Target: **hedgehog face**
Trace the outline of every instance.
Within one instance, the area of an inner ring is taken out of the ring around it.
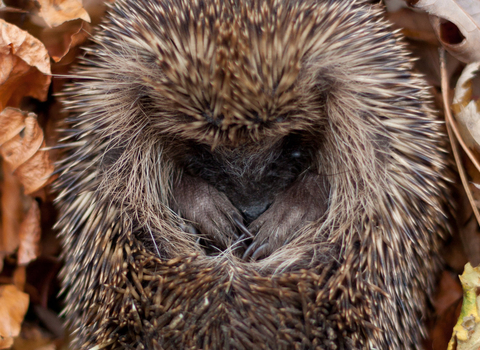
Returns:
[[[139,52],[138,57],[144,68],[143,74],[138,79],[146,96],[142,106],[151,118],[151,125],[163,134],[175,135],[207,144],[213,147],[284,136],[295,130],[317,129],[322,120],[320,115],[323,103],[318,82],[313,82],[319,73],[315,65],[316,54],[326,29],[319,20],[325,10],[324,6],[312,3],[294,4],[285,7],[274,1],[266,7],[268,2],[254,2],[238,11],[234,2],[218,2],[218,8],[208,7],[201,2],[195,4],[185,1],[179,5],[167,2],[156,5],[162,8],[152,14],[143,14],[152,18],[146,22],[135,23],[134,36]],[[186,10],[179,13],[172,10],[170,6],[184,6]],[[266,11],[270,12],[268,16],[261,15]]]

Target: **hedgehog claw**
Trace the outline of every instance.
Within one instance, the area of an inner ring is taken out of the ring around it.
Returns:
[[[197,235],[199,234],[198,230],[192,225],[184,223],[181,223],[179,226],[179,227],[183,232],[192,234]]]
[[[255,242],[251,244],[244,253],[242,257],[243,260],[247,260],[255,250],[256,244]]]
[[[242,233],[242,235],[241,237],[247,238],[245,237],[251,238],[255,237],[254,236],[246,227],[243,223],[240,218],[235,215],[232,218],[235,223]],[[241,238],[239,238],[240,241]]]
[[[243,260],[247,260],[249,257],[251,261],[255,261],[256,260],[266,253],[268,247],[268,243],[261,244],[258,248],[258,244],[257,242],[253,242],[247,249],[242,257]]]
[[[268,247],[268,243],[266,243],[262,245],[257,249],[256,249],[251,258],[251,260],[255,261],[259,258],[266,253]]]

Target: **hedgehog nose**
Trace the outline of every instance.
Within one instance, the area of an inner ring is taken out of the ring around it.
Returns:
[[[239,206],[239,208],[248,224],[256,219],[267,210],[270,205],[270,203],[257,203],[259,204],[244,206]]]

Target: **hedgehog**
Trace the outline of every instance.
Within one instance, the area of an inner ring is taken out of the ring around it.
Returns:
[[[62,131],[63,156],[58,166],[57,203],[60,215],[57,225],[64,249],[63,287],[66,319],[73,332],[72,348],[85,349],[415,349],[421,346],[426,315],[441,262],[439,252],[448,230],[449,175],[444,130],[431,108],[428,88],[421,76],[412,72],[413,62],[399,33],[394,32],[383,17],[382,7],[358,0],[116,0],[74,71],[62,97],[68,116]]]

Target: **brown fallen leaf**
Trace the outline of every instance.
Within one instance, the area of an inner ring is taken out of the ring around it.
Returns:
[[[0,145],[0,154],[3,158],[10,166],[11,171],[13,172],[21,165],[33,156],[40,148],[44,140],[43,133],[36,120],[36,117],[34,113],[29,113],[27,114],[17,109],[18,113],[24,115],[23,128],[20,133],[19,133],[6,142]],[[11,108],[5,109],[11,111]],[[0,113],[0,119],[2,114]]]
[[[432,348],[435,350],[445,350],[448,348],[448,344],[451,338],[453,330],[460,313],[462,305],[462,298],[460,298],[447,308],[442,314],[437,317],[434,327],[431,331],[430,337],[432,341]]]
[[[79,18],[87,22],[90,22],[90,17],[86,10],[83,7],[81,0],[37,0],[41,7],[39,15],[43,18],[49,27],[54,27],[58,26],[67,21],[70,21]]]
[[[51,176],[54,170],[54,166],[47,151],[39,151],[31,158],[16,170],[15,174],[23,185],[25,194],[31,194],[37,191],[43,187],[49,184],[55,179]],[[43,143],[41,147],[45,147],[45,143]]]
[[[4,161],[2,161],[3,183],[1,183],[2,188],[1,205],[1,213],[2,229],[0,237],[0,251],[3,253],[1,259],[3,262],[3,257],[13,253],[18,248],[19,242],[18,232],[23,213],[23,206],[21,192],[21,185],[18,179],[8,168],[8,167]]]
[[[435,317],[429,333],[432,344],[431,348],[435,350],[446,350],[450,339],[452,335],[453,328],[460,313],[463,291],[459,279],[451,272],[443,270],[433,300],[433,304],[435,312]]]
[[[23,113],[19,113],[16,109],[11,108],[7,108],[0,113],[0,145],[3,145],[6,141],[10,140],[20,133],[21,130],[24,129],[24,121],[25,117]]]
[[[55,62],[59,62],[71,49],[84,43],[87,39],[91,30],[90,25],[83,21],[79,20],[75,20],[64,23],[56,28],[47,28],[43,30],[40,37],[47,49],[50,55]]]
[[[19,264],[26,264],[37,256],[40,228],[38,206],[35,212],[29,212],[21,225],[23,215],[24,199],[20,190],[22,184],[25,193],[30,194],[45,186],[52,180],[51,175],[55,169],[48,152],[44,150],[45,144],[43,132],[37,122],[35,114],[23,112],[13,108],[6,108],[0,114],[0,155],[2,156],[3,172],[2,197],[1,199],[2,229],[0,236],[0,259],[3,263],[3,257],[14,252],[20,245],[19,256]],[[37,206],[35,202],[31,205]],[[0,266],[1,271],[4,266]]]
[[[14,285],[5,285],[0,287],[0,349],[7,349],[13,345],[13,340],[20,332],[22,322],[28,307],[29,299],[29,295],[19,291]]]
[[[5,256],[13,253],[19,245],[18,230],[23,211],[21,197],[21,186],[18,179],[12,173],[5,163],[2,159],[3,171],[3,183],[0,184],[2,189],[1,203],[2,223],[2,229],[0,232],[0,252],[2,252],[0,259],[0,271],[3,271],[3,260]],[[24,128],[23,115],[13,111],[8,110],[0,114],[0,145],[14,137]]]
[[[426,42],[432,45],[438,45],[439,44],[434,31],[428,19],[428,14],[421,12],[416,12],[411,9],[403,8],[395,12],[388,13],[387,18],[394,23],[394,28],[401,28],[402,32],[407,38],[418,41]]]
[[[93,24],[98,24],[101,20],[101,19],[104,15],[107,8],[107,4],[109,3],[113,3],[116,1],[114,0],[83,0],[82,2],[84,7],[90,15],[92,25]]]
[[[0,19],[0,110],[3,110],[7,105],[12,106],[19,106],[20,102],[23,97],[28,96],[41,100],[45,100],[47,96],[49,86],[51,81],[50,58],[44,46],[40,41],[21,29]]]
[[[33,199],[31,207],[24,219],[20,227],[19,234],[20,243],[17,255],[17,261],[18,265],[27,265],[31,261],[37,258],[39,254],[39,243],[41,234],[40,219],[40,210],[37,202]]]
[[[457,278],[454,278],[451,273],[447,271],[443,271],[438,284],[434,299],[434,306],[436,314],[441,315],[453,304],[460,298],[462,297],[462,288],[460,282]]]
[[[48,151],[43,150],[45,143],[43,132],[37,122],[35,114],[23,112],[17,109],[7,108],[0,113],[0,123],[5,126],[9,136],[12,136],[14,130],[18,130],[20,116],[22,116],[24,128],[16,135],[9,140],[0,145],[0,154],[9,166],[11,172],[15,172],[15,174],[22,184],[26,194],[33,193],[47,184],[51,181],[50,175],[54,172],[54,166],[49,157]],[[12,127],[9,126],[7,121],[11,121]],[[7,138],[0,136],[1,141]],[[0,129],[0,135],[2,134]]]

